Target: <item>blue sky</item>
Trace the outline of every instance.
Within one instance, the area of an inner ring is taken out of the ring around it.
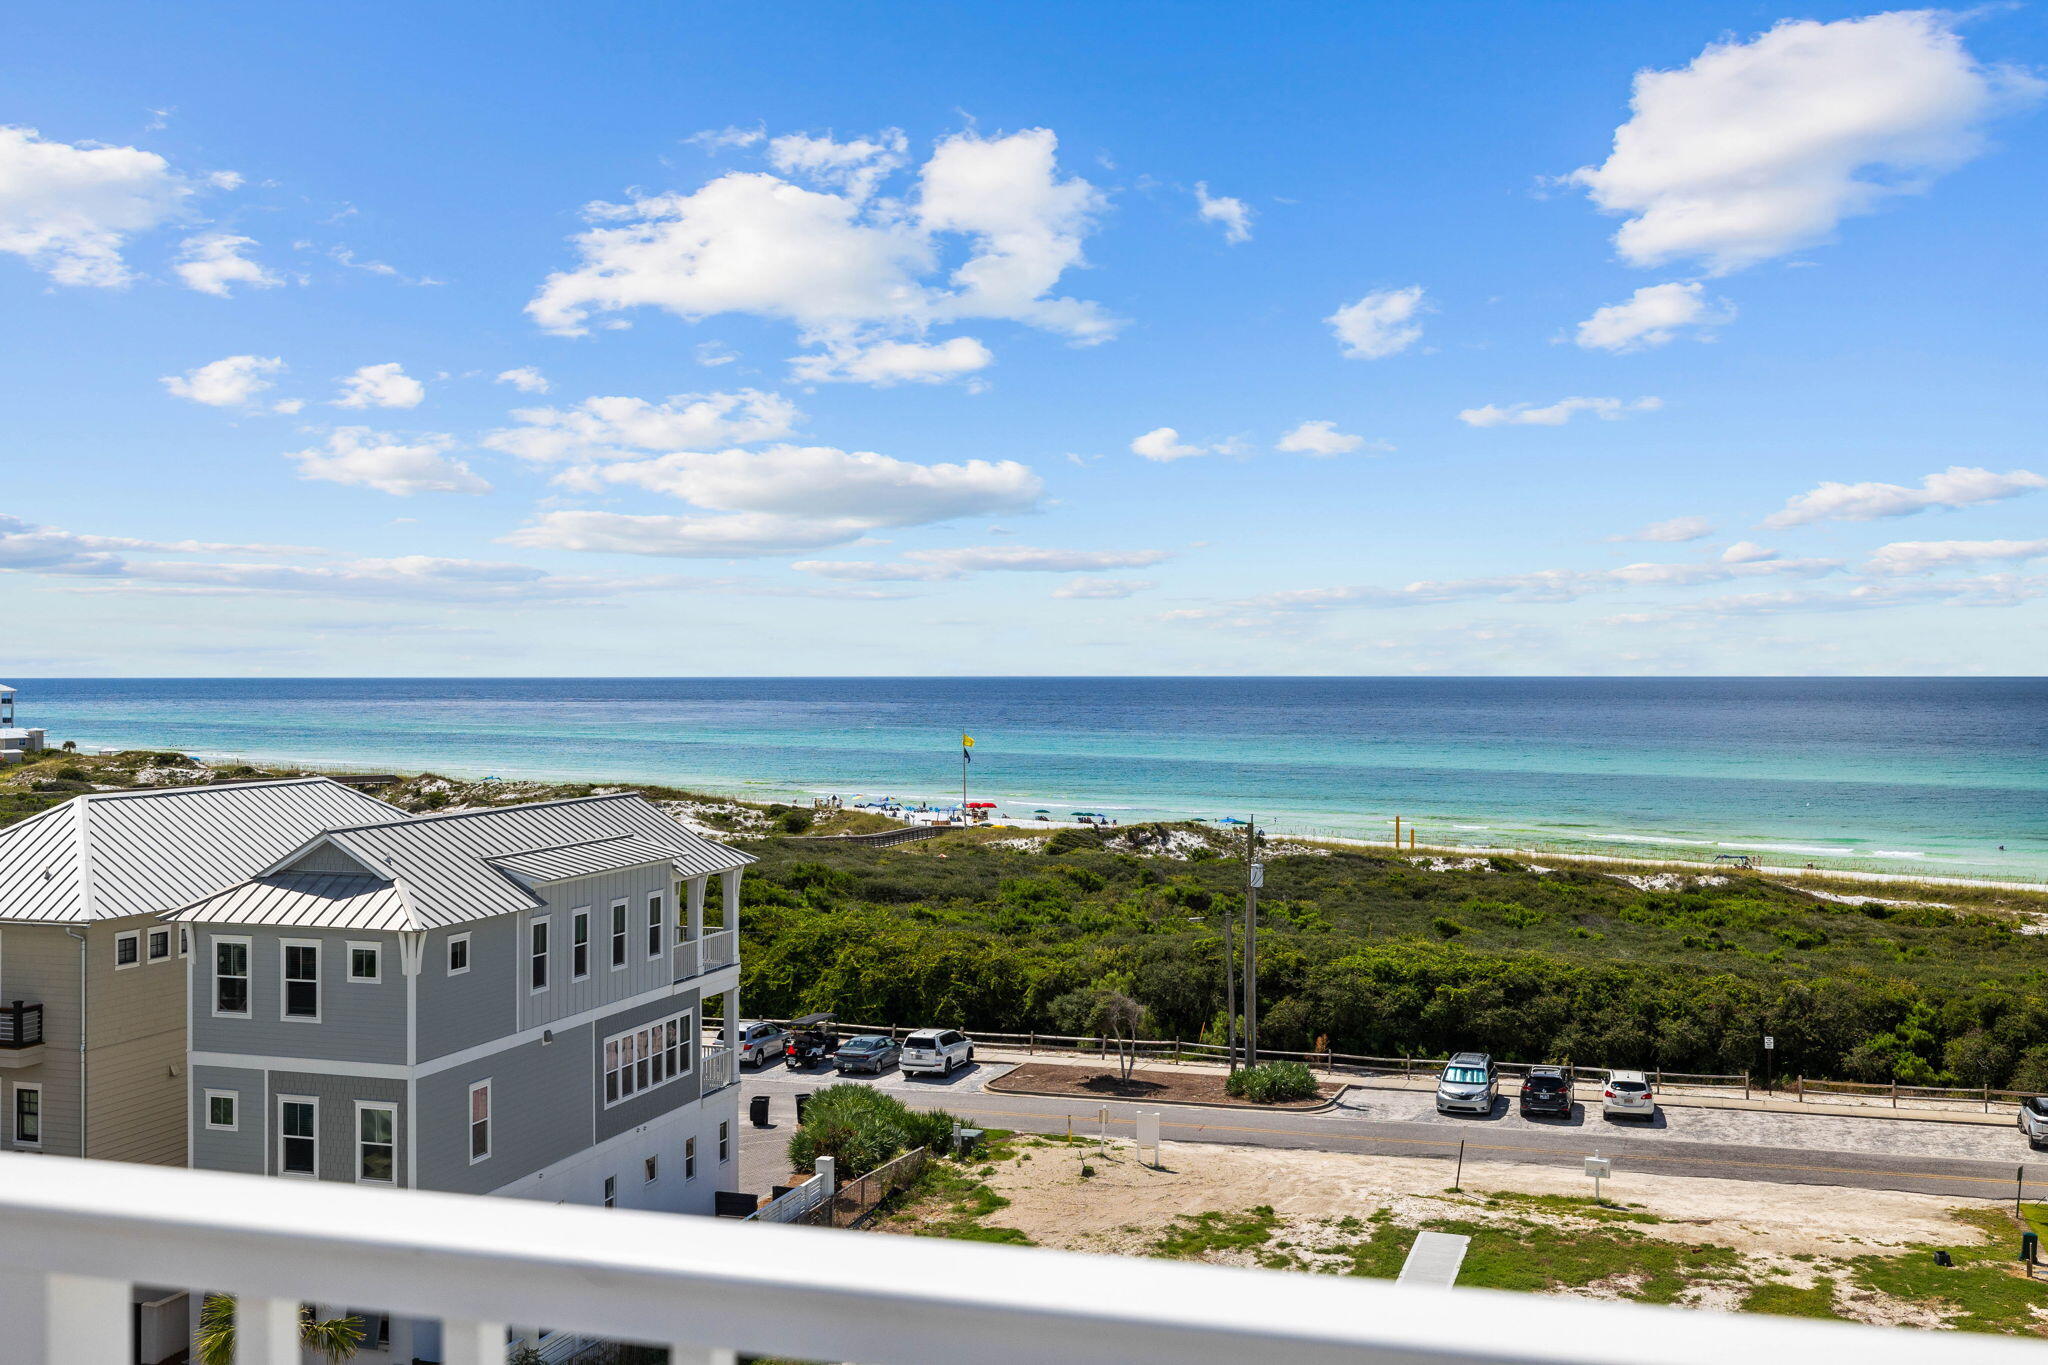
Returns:
[[[1740,5],[1120,6],[80,5],[9,16],[0,50],[0,301],[8,399],[0,528],[12,667],[21,674],[2036,673],[2048,638],[2048,456],[2042,453],[2047,25],[2037,4],[1954,13]]]

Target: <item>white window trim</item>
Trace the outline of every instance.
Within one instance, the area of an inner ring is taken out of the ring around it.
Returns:
[[[174,935],[176,931],[172,926],[147,931],[144,940],[144,960],[151,962],[172,960],[174,954]],[[165,951],[160,957],[155,955],[149,950],[153,949],[155,937],[160,934],[164,936]]]
[[[190,947],[190,932],[188,927],[180,924],[176,929],[176,956],[183,959],[189,955]]]
[[[571,981],[586,981],[591,976],[590,965],[591,952],[594,946],[591,936],[591,907],[585,906],[574,909],[571,918],[571,937],[569,943],[571,974]],[[576,932],[580,928],[583,934],[583,970],[578,971],[576,965],[576,953],[577,949]]]
[[[281,1178],[315,1180],[319,1179],[320,1163],[320,1102],[317,1096],[279,1094],[277,1098],[277,1108],[275,1112],[275,1155],[274,1164],[277,1176]],[[287,1171],[284,1167],[285,1136],[282,1119],[286,1103],[303,1103],[311,1106],[313,1114],[312,1131],[313,1157],[311,1173]]]
[[[726,1164],[731,1160],[730,1121],[721,1121],[718,1125],[720,1164]]]
[[[209,978],[212,983],[210,1004],[213,1017],[236,1018],[246,1019],[253,1016],[253,946],[251,937],[230,935],[210,935],[208,940],[209,962]],[[243,949],[244,972],[240,978],[245,986],[245,1008],[239,1011],[223,1010],[219,1007],[219,982],[223,979],[219,971],[219,958],[218,947],[223,944],[239,944]]]
[[[464,1140],[469,1164],[474,1165],[489,1159],[493,1153],[495,1137],[495,1108],[491,1078],[485,1078],[471,1084],[467,1089],[464,1116]],[[474,1149],[474,1096],[480,1089],[486,1094],[485,1122],[485,1151],[479,1156]]]
[[[696,1177],[697,1158],[696,1153],[697,1138],[693,1136],[686,1137],[684,1147],[684,1177],[686,1181],[693,1181]]]
[[[378,942],[350,941],[345,943],[346,954],[344,979],[348,982],[359,984],[381,984],[382,944]],[[374,955],[376,970],[372,976],[363,977],[354,975],[354,955],[359,950],[367,950]]]
[[[208,1089],[203,1092],[205,1107],[205,1128],[212,1131],[239,1131],[239,1118],[240,1114],[239,1091]],[[234,1121],[227,1124],[217,1124],[212,1119],[212,1102],[216,1099],[227,1099],[232,1105]]]
[[[354,1162],[352,1176],[355,1183],[376,1186],[394,1187],[399,1183],[397,1178],[399,1153],[398,1122],[398,1106],[395,1102],[355,1100],[354,1105],[354,1119],[353,1138]],[[391,1117],[392,1178],[388,1181],[367,1178],[362,1175],[362,1155],[365,1144],[362,1137],[362,1114],[367,1110],[380,1110],[388,1112]]]
[[[324,1011],[322,983],[322,943],[318,940],[294,939],[280,939],[278,960],[279,1006],[279,1021],[315,1025],[321,1022]],[[295,1015],[288,1012],[288,991],[285,973],[289,950],[295,948],[312,948],[314,956],[314,972],[313,979],[315,1011],[312,1015]]]
[[[658,1155],[651,1155],[643,1159],[643,1183],[650,1184],[658,1182],[659,1174]]]
[[[5,1118],[8,1143],[13,1148],[27,1150],[41,1150],[44,1144],[42,1128],[48,1116],[41,1101],[44,1088],[41,1082],[14,1082],[8,1099]],[[32,1092],[38,1096],[37,1113],[37,1138],[33,1141],[25,1141],[18,1136],[19,1104],[18,1096],[24,1092]]]
[[[617,1182],[615,1176],[606,1176],[603,1183],[602,1206],[606,1208],[616,1208],[616,1186]]]
[[[554,980],[553,964],[554,946],[551,915],[537,915],[528,921],[525,949],[526,962],[525,968],[529,994],[539,994],[551,988]],[[533,985],[533,967],[536,957],[545,962],[545,983],[538,986]],[[534,930],[537,926],[545,929],[543,936],[547,946],[543,953],[537,954],[533,951]]]
[[[143,953],[144,949],[140,930],[118,932],[114,937],[115,947],[115,970],[128,970],[141,966],[144,961]],[[120,946],[124,940],[135,944],[135,960],[126,963],[120,962]]]
[[[608,947],[612,959],[611,967],[614,971],[626,969],[630,962],[630,948],[631,928],[630,903],[626,898],[620,898],[611,902],[609,909],[609,926],[611,930]]]
[[[449,935],[444,962],[446,976],[453,976],[466,974],[470,971],[473,960],[473,950],[470,932]],[[458,968],[452,965],[454,945],[459,942],[464,945],[464,965]]]
[[[662,923],[654,917],[665,910],[666,897],[660,893],[651,893],[647,896],[649,921],[646,929],[649,948],[647,959],[651,961],[662,958],[666,948],[666,934]]]
[[[678,1014],[645,1020],[601,1040],[597,1056],[597,1078],[600,1107],[607,1110],[659,1089],[693,1074],[698,1046],[695,1010],[685,1010]],[[605,1063],[606,1049],[645,1030],[665,1027],[672,1022],[678,1027],[679,1068],[658,1081],[635,1087],[629,1095],[622,1084],[616,1099],[607,1093],[607,1083],[611,1070]]]

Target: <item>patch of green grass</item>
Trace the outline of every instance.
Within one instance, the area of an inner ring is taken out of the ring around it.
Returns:
[[[2043,1311],[2048,1309],[2048,1281],[2027,1279],[2016,1258],[2021,1226],[2003,1209],[1957,1210],[1955,1219],[1988,1235],[1988,1242],[1962,1236],[1955,1243],[1929,1244],[1901,1254],[1857,1257],[1850,1263],[1855,1284],[1907,1301],[1937,1307],[1948,1313],[1947,1325],[1960,1330],[2021,1335],[2040,1335]],[[1955,1265],[1948,1267],[1937,1266],[1932,1255],[1936,1249],[1948,1251]]]
[[[1472,1238],[1457,1282],[1459,1286],[1534,1292],[1581,1287],[1618,1276],[1640,1276],[1643,1280],[1627,1296],[1644,1302],[1671,1303],[1695,1279],[1718,1277],[1739,1265],[1741,1259],[1732,1249],[1708,1244],[1684,1244],[1655,1239],[1626,1228],[1575,1229],[1552,1227],[1521,1218],[1502,1225],[1450,1219],[1431,1221],[1426,1229],[1464,1235]],[[1334,1249],[1352,1258],[1351,1274],[1388,1278],[1396,1276],[1413,1240],[1413,1233],[1383,1222],[1367,1241]]]
[[[1740,1305],[1742,1311],[1786,1316],[1846,1320],[1846,1316],[1837,1309],[1834,1299],[1835,1281],[1829,1278],[1819,1278],[1812,1287],[1803,1289],[1781,1284],[1765,1284],[1752,1289]]]
[[[1195,1259],[1214,1251],[1247,1250],[1263,1246],[1270,1240],[1279,1220],[1271,1206],[1261,1205],[1241,1213],[1211,1211],[1193,1215],[1183,1215],[1152,1245],[1151,1254],[1164,1258]]]
[[[984,1222],[1011,1202],[982,1181],[947,1160],[928,1161],[916,1181],[893,1198],[882,1222],[892,1230],[948,1239],[1030,1245],[1032,1240],[1019,1229]]]
[[[1666,1221],[1653,1214],[1633,1211],[1613,1201],[1585,1196],[1498,1191],[1486,1196],[1484,1201],[1487,1207],[1503,1206],[1572,1215],[1601,1222],[1624,1222],[1642,1224],[1657,1224]]]

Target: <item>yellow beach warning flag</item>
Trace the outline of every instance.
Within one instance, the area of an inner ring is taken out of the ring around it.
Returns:
[[[963,760],[971,762],[971,750],[976,742],[971,735],[962,734]]]

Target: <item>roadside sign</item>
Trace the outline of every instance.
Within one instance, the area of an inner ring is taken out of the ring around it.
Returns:
[[[1774,1049],[1775,1043],[1774,1035],[1765,1035],[1763,1041],[1764,1049],[1768,1051]]]
[[[1160,1125],[1161,1117],[1159,1111],[1141,1111],[1135,1114],[1136,1126],[1135,1145],[1141,1158],[1148,1149],[1151,1153],[1151,1164],[1155,1166],[1159,1164]]]
[[[1601,1181],[1612,1174],[1612,1160],[1596,1154],[1585,1158],[1584,1165],[1585,1174],[1595,1182],[1595,1198],[1597,1204],[1601,1198]]]
[[[1263,878],[1264,868],[1263,863],[1255,862],[1250,867],[1250,885],[1254,888],[1263,888]]]

